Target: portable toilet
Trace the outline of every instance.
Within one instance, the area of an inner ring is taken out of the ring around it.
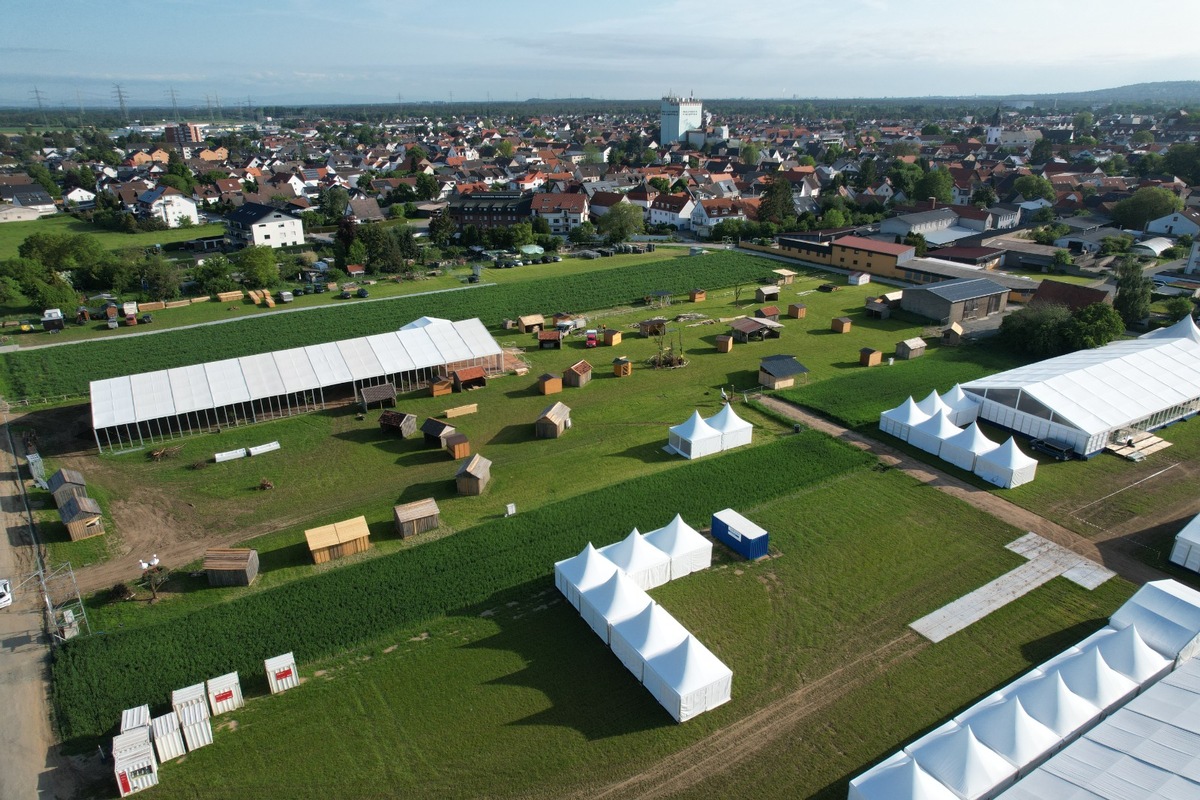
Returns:
[[[768,532],[732,509],[727,508],[712,514],[711,528],[712,536],[746,559],[751,560],[767,556],[769,541]]]

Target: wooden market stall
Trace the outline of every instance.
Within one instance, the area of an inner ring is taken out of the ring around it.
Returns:
[[[315,564],[320,564],[349,555],[365,551],[370,548],[369,531],[364,515],[344,521],[307,530],[304,533]]]

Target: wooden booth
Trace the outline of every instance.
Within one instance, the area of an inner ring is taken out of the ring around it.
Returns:
[[[957,322],[953,322],[941,332],[941,338],[942,344],[946,346],[958,346],[962,344],[964,334],[964,330],[961,324]]]
[[[796,360],[793,355],[771,355],[761,359],[758,377],[761,385],[769,389],[780,389],[789,388],[795,385],[798,378],[807,380],[808,369]]]
[[[667,321],[664,317],[658,317],[647,320],[639,321],[638,326],[640,335],[644,338],[648,338],[665,335],[666,331]]]
[[[555,327],[547,330],[540,330],[536,334],[539,349],[561,349],[563,337],[563,333]]]
[[[801,303],[793,303],[788,306],[788,314],[789,318],[802,319],[806,317],[807,308],[805,304]]]
[[[689,292],[689,298],[691,302],[702,302],[706,300],[706,290],[702,289],[694,289]]]
[[[772,320],[761,318],[740,318],[733,320],[730,324],[730,332],[735,342],[746,343],[756,340],[760,341],[770,338],[779,338],[783,328],[782,324]]]
[[[755,317],[761,319],[768,319],[774,321],[778,321],[781,312],[777,306],[766,306],[755,310]]]
[[[369,530],[364,516],[359,516],[354,518],[304,531],[307,544],[315,564],[320,564],[370,549]]]
[[[456,474],[456,490],[459,495],[472,496],[480,495],[490,480],[491,461],[479,454],[475,454],[463,462]]]
[[[869,367],[881,364],[882,356],[882,351],[871,348],[861,348],[860,355],[859,365]]]
[[[780,289],[776,284],[757,287],[755,294],[755,300],[759,303],[769,303],[778,302],[780,295]]]
[[[451,374],[454,392],[461,392],[486,387],[487,383],[487,375],[485,370],[481,365],[454,370]]]
[[[56,507],[61,507],[68,498],[74,496],[87,496],[85,479],[81,473],[74,470],[63,468],[51,475],[48,481],[48,487],[54,499]]]
[[[559,438],[572,426],[569,407],[559,401],[545,408],[535,423],[535,438]]]
[[[591,381],[592,375],[592,367],[589,362],[584,359],[572,365],[565,370],[563,376],[564,385],[575,388],[581,388]]]
[[[420,429],[424,437],[424,444],[428,447],[445,448],[445,438],[456,432],[456,428],[443,421],[430,417],[422,425]]]
[[[60,518],[67,528],[71,540],[75,541],[104,533],[101,510],[96,500],[85,495],[73,495],[68,497],[59,508]]]
[[[732,351],[733,347],[733,337],[730,335],[718,335],[716,338],[716,349],[718,353],[728,353]]]
[[[379,424],[382,431],[398,433],[403,439],[415,434],[417,419],[415,415],[394,411],[383,411],[379,419]]]
[[[210,586],[250,586],[256,577],[259,569],[259,558],[256,550],[247,548],[211,548],[206,551],[203,566]]]
[[[394,522],[397,533],[404,538],[438,528],[440,521],[440,512],[435,500],[430,497],[422,500],[400,505],[394,506]]]
[[[795,277],[800,273],[784,268],[772,270],[772,273],[777,276],[777,284],[780,286],[789,285],[793,284]]]
[[[544,317],[540,314],[533,314],[517,317],[517,323],[518,329],[523,333],[533,333],[544,329],[545,323]]]
[[[562,392],[563,386],[563,381],[561,376],[550,373],[542,374],[537,380],[538,389],[541,395],[548,395]]]
[[[629,377],[632,373],[632,362],[626,357],[618,357],[613,360],[613,374],[617,377]]]
[[[603,331],[603,340],[606,346],[614,346],[621,343],[622,339],[622,333],[620,330],[605,328]]]
[[[468,457],[471,453],[470,443],[468,438],[464,433],[456,432],[445,437],[445,449],[452,459],[459,459]]]
[[[850,332],[852,327],[852,320],[848,317],[838,317],[831,320],[831,329],[833,332],[841,334]]]
[[[365,386],[360,389],[360,397],[364,413],[374,404],[379,404],[381,408],[385,405],[395,406],[396,396],[396,390],[394,384],[387,383],[374,386]]]
[[[441,378],[434,381],[430,384],[430,393],[432,397],[445,396],[453,393],[453,381],[447,378]]]
[[[897,343],[896,348],[896,358],[903,360],[910,360],[922,356],[926,350],[927,344],[921,337],[915,337]]]

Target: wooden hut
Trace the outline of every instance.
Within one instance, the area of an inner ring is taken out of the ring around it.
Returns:
[[[689,298],[691,302],[702,302],[706,300],[706,290],[702,289],[694,289],[689,292]]]
[[[382,431],[399,433],[402,438],[407,438],[415,433],[417,419],[415,415],[394,411],[383,411],[379,419],[380,427]]]
[[[632,362],[626,357],[618,357],[613,360],[613,374],[617,377],[629,377],[632,373]]]
[[[434,381],[430,384],[430,392],[432,397],[446,396],[453,392],[453,381],[447,378],[441,378]]]
[[[831,326],[831,330],[836,333],[850,333],[852,326],[852,320],[848,317],[838,317],[832,319]]]
[[[395,406],[396,396],[396,390],[394,384],[388,383],[372,386],[365,386],[360,389],[360,397],[364,411],[369,410],[371,405],[378,403],[381,408],[385,405]]]
[[[560,438],[565,431],[571,428],[570,408],[559,401],[546,408],[535,422],[535,438]]]
[[[877,297],[868,297],[865,301],[865,311],[868,316],[873,318],[884,319],[890,318],[892,307],[888,303]]]
[[[730,335],[718,335],[716,338],[716,348],[718,353],[728,353],[732,351],[733,347],[733,337]]]
[[[861,348],[860,355],[859,365],[869,367],[881,364],[882,356],[882,351],[871,348]]]
[[[547,330],[540,330],[536,334],[539,349],[561,349],[563,337],[562,332],[556,328],[552,328]]]
[[[947,328],[942,331],[941,336],[942,344],[946,346],[958,346],[963,342],[964,330],[961,324],[957,322],[952,322]]]
[[[603,340],[606,346],[614,346],[621,343],[622,339],[622,333],[620,330],[605,328],[603,331]]]
[[[782,324],[772,320],[759,318],[741,318],[733,320],[730,324],[731,334],[734,340],[741,343],[746,343],[756,340],[760,341],[770,338],[779,338],[783,328]]]
[[[772,270],[771,272],[777,276],[777,284],[780,286],[789,285],[793,284],[795,277],[800,273],[784,268]]]
[[[773,321],[778,321],[781,312],[777,306],[765,306],[755,311],[755,317],[761,319],[769,319]]]
[[[54,499],[56,507],[61,507],[67,498],[74,496],[87,496],[85,479],[81,473],[74,470],[63,468],[51,475],[48,481],[48,487]]]
[[[407,538],[411,536],[437,528],[440,523],[440,512],[435,500],[431,497],[422,500],[400,505],[394,506],[394,522],[397,533],[403,538]]]
[[[548,395],[562,392],[563,386],[563,381],[561,376],[550,373],[542,374],[538,379],[538,390],[543,395]]]
[[[490,469],[492,462],[479,454],[475,454],[463,462],[456,474],[456,490],[459,495],[474,496],[480,495],[490,480]]]
[[[807,308],[805,304],[801,303],[793,303],[788,306],[788,314],[789,318],[802,319],[806,317]]]
[[[305,531],[307,544],[315,564],[319,564],[368,550],[370,546],[369,531],[364,515]]]
[[[256,577],[259,569],[259,559],[257,550],[246,548],[211,548],[206,551],[203,566],[210,586],[250,586]]]
[[[649,338],[657,336],[665,335],[667,323],[666,318],[660,317],[656,317],[651,319],[638,322],[639,334],[644,338]]]
[[[896,350],[896,357],[902,360],[910,360],[922,356],[926,350],[927,344],[921,337],[914,337],[897,343]]]
[[[452,459],[458,459],[465,458],[471,455],[471,449],[468,437],[464,433],[456,432],[445,437],[445,449]]]
[[[563,376],[563,381],[566,386],[577,388],[581,388],[591,381],[592,375],[592,367],[589,362],[584,359],[572,365],[565,370]]]
[[[445,438],[450,435],[456,433],[455,427],[443,421],[430,417],[422,425],[420,429],[424,437],[424,444],[429,447],[445,448]]]
[[[772,303],[779,301],[780,291],[779,286],[775,285],[765,285],[757,288],[755,294],[755,300],[759,303]]]
[[[761,359],[758,378],[761,385],[769,389],[778,389],[789,388],[795,385],[797,378],[807,379],[808,369],[791,355],[773,355]]]
[[[454,370],[451,374],[454,392],[460,392],[485,387],[487,383],[487,377],[485,369],[480,366],[473,366]]]
[[[540,314],[534,314],[517,317],[517,323],[518,329],[523,333],[532,333],[543,330],[545,326],[545,322],[544,317]]]
[[[73,495],[66,498],[59,508],[59,514],[62,521],[67,527],[71,540],[75,541],[104,533],[101,510],[96,500],[85,495]]]

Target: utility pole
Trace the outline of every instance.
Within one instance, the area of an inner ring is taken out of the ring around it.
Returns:
[[[252,101],[250,97],[247,97],[246,102],[246,118],[248,121],[254,118],[252,111]]]
[[[119,105],[122,117],[124,122],[128,123],[127,97],[121,84],[113,84],[113,94]]]
[[[82,126],[84,115],[84,109],[82,101],[82,96],[80,91],[76,88],[75,92],[81,124]]]
[[[172,87],[170,87],[167,93],[170,97],[172,104],[174,117],[174,121],[178,123],[180,119],[177,100],[177,91]]]
[[[219,94],[214,95],[217,112],[218,119],[223,119],[223,114],[220,101]]]
[[[44,129],[49,127],[43,104],[43,95],[36,86],[32,89],[31,94],[35,100],[40,114],[42,118]]]
[[[209,121],[212,122],[213,120],[212,111],[213,109],[211,96],[206,93],[205,96]]]

